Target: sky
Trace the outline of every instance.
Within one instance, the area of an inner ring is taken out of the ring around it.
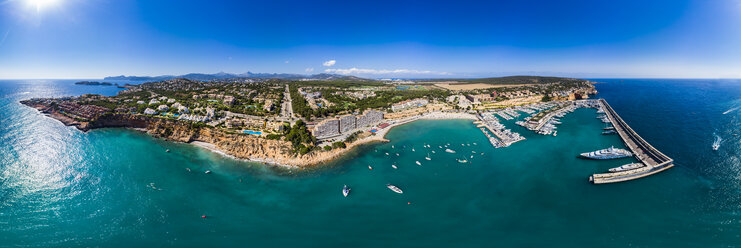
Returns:
[[[513,75],[540,75],[591,78],[621,77],[698,78],[741,78],[741,0],[643,0],[603,1],[599,0],[439,1],[365,0],[353,1],[271,1],[107,0],[0,0],[0,79],[92,79],[118,75],[148,76],[227,72],[297,73],[302,74],[332,73],[374,78],[466,78]]]

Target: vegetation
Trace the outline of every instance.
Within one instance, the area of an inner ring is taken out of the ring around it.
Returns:
[[[357,131],[348,136],[345,140],[346,143],[351,143],[357,140],[359,135],[362,134],[362,131]]]
[[[296,84],[291,84],[289,87],[289,92],[291,97],[292,103],[293,112],[305,118],[310,119],[314,112],[311,108],[306,100],[298,91]]]
[[[332,148],[346,148],[346,144],[345,143],[341,141],[337,141],[337,142],[332,143]]]
[[[291,142],[295,152],[298,152],[302,154],[306,154],[300,152],[304,151],[308,153],[309,149],[305,144],[312,146],[316,143],[316,139],[308,130],[305,124],[302,120],[298,120],[285,136],[285,140]]]

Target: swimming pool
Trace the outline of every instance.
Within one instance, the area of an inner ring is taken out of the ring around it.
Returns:
[[[256,135],[260,135],[263,133],[259,131],[245,130],[244,129],[243,133]]]

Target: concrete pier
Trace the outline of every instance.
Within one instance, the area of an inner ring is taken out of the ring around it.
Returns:
[[[640,178],[658,173],[667,169],[673,167],[673,160],[652,146],[642,138],[623,121],[620,117],[604,99],[599,99],[599,104],[604,111],[610,121],[625,144],[632,152],[636,158],[647,166],[632,170],[610,173],[595,174],[590,177],[590,181],[595,184],[599,184],[621,182]]]

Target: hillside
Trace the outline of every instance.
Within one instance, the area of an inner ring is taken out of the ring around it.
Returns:
[[[508,76],[504,77],[493,77],[489,78],[467,79],[436,79],[414,80],[420,82],[459,82],[456,84],[479,83],[498,85],[529,84],[546,84],[562,82],[583,82],[588,80],[571,78],[555,77],[531,76]]]

